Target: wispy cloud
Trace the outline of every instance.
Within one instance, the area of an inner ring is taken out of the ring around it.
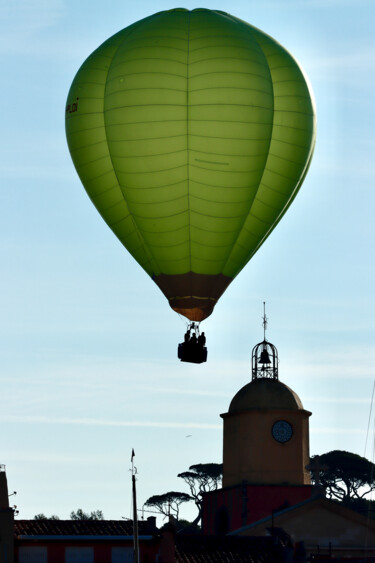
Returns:
[[[5,29],[9,28],[13,31],[26,32],[30,33],[55,24],[59,20],[65,9],[63,0],[13,0],[10,2],[2,2],[0,9],[0,15]]]
[[[164,422],[152,421],[132,421],[110,420],[91,418],[76,418],[62,417],[40,416],[16,415],[2,415],[0,419],[3,422],[27,423],[44,424],[81,425],[88,426],[117,427],[136,427],[159,428],[184,429],[188,428],[201,429],[220,429],[222,424],[211,424],[192,422],[182,422],[168,421]]]
[[[68,453],[65,451],[62,453],[57,452],[29,451],[19,450],[21,451],[3,449],[2,458],[7,460],[7,463],[14,462],[43,463],[56,463],[61,464],[80,463],[85,464],[90,463],[101,464],[105,465],[108,461],[115,462],[121,462],[121,456],[110,456],[109,458],[107,453],[105,458],[101,455],[94,455],[87,452],[83,455]]]
[[[309,60],[309,71],[316,69],[325,69],[331,71],[337,70],[338,71],[345,70],[347,71],[351,69],[357,72],[365,70],[369,71],[375,67],[375,50],[373,47],[365,49],[361,48],[354,52],[352,51],[348,53],[347,48],[343,48],[341,54],[314,58]],[[352,76],[347,76],[348,79],[352,79]],[[333,77],[337,78],[336,75]]]
[[[314,397],[306,396],[303,401],[307,403],[313,402],[331,404],[366,404],[366,405],[370,404],[371,400],[370,398],[363,398],[341,397]]]
[[[185,395],[215,397],[222,397],[227,399],[231,399],[231,396],[227,394],[229,393],[212,390],[193,389],[177,388],[157,388],[157,393],[162,394]],[[315,397],[306,395],[304,398],[304,402],[308,403],[312,402],[332,404],[364,404],[368,405],[371,401],[370,397],[340,397],[334,396],[330,397],[324,396],[326,397],[319,396]],[[139,386],[136,390],[155,392],[155,387]]]
[[[221,397],[228,398],[228,393],[211,390],[205,390],[198,388],[192,389],[171,387],[163,388],[158,387],[157,392],[162,394],[185,395],[201,396],[212,397]],[[136,386],[137,390],[155,392],[155,386],[144,386]]]
[[[360,435],[365,435],[365,432],[363,428],[358,428],[336,427],[315,427],[317,428],[312,427],[310,430],[311,433],[316,434],[330,434],[334,435],[341,434],[347,435],[345,434]]]
[[[375,359],[375,351],[372,347],[365,345],[354,347],[342,344],[340,344],[327,350],[322,349],[318,353],[314,351],[308,353],[304,352],[295,354],[292,362],[288,361],[282,364],[282,369],[283,373],[296,377],[303,373],[305,378],[313,377],[315,379],[323,377],[326,378],[328,372],[330,381],[346,379],[366,379],[375,380],[375,374],[373,366]],[[366,357],[366,363],[362,360]]]
[[[13,0],[6,2],[2,2],[0,6],[0,19],[2,22],[2,32],[0,40],[0,51],[13,52],[21,52],[28,48],[28,50],[32,49],[33,45],[29,40],[43,29],[53,26],[57,23],[64,13],[65,9],[63,0]]]
[[[304,3],[305,6],[308,6],[321,9],[322,8],[333,8],[354,7],[358,9],[360,6],[365,7],[365,6],[372,7],[372,0],[305,0]],[[295,2],[294,4],[300,6],[302,2]]]
[[[267,7],[278,8],[285,10],[286,9],[291,9],[295,8],[300,9],[301,7],[304,9],[308,8],[317,9],[324,9],[329,10],[329,9],[350,7],[357,8],[361,7],[363,8],[367,6],[372,8],[372,4],[371,0],[304,0],[302,3],[301,0],[287,0],[283,2],[267,2]]]

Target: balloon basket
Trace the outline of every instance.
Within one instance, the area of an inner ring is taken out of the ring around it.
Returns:
[[[201,347],[197,344],[187,344],[184,342],[178,345],[178,358],[183,362],[197,363],[198,364],[203,363],[207,361],[207,347]]]
[[[207,362],[207,349],[205,345],[206,342],[205,333],[199,334],[199,324],[192,321],[188,326],[187,330],[184,336],[184,341],[178,345],[178,357],[182,362],[199,363]]]

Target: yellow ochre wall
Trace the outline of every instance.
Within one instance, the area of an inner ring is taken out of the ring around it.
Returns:
[[[223,487],[235,486],[245,481],[251,484],[274,484],[307,485],[311,483],[310,474],[306,467],[309,463],[309,417],[311,413],[303,409],[298,397],[286,386],[280,382],[269,382],[253,382],[245,387],[246,394],[241,390],[237,396],[241,396],[241,411],[236,410],[239,403],[238,399],[234,398],[228,413],[221,415],[224,420],[223,461]],[[279,443],[272,437],[272,428],[274,423],[280,420],[286,421],[290,423],[293,429],[293,436],[287,443]],[[288,394],[287,400],[278,401],[278,396],[282,396],[283,392]],[[293,398],[293,405],[289,408],[285,408],[291,398]],[[262,408],[256,408],[254,404],[260,403]],[[274,408],[279,401],[281,408]]]

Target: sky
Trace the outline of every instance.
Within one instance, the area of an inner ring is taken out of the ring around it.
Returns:
[[[19,507],[19,518],[30,518],[39,513],[67,518],[72,510],[102,510],[107,519],[131,518],[131,448],[135,448],[139,507],[152,495],[174,490],[188,492],[178,475],[194,463],[222,462],[222,418],[236,392],[251,379],[251,349],[263,339],[263,300],[269,321],[267,337],[278,348],[280,380],[297,391],[305,408],[313,413],[310,419],[310,451],[312,455],[340,448],[374,459],[374,420],[370,408],[375,375],[374,214],[374,137],[375,41],[373,33],[375,6],[372,0],[286,0],[185,2],[179,5],[169,1],[7,0],[0,5],[2,86],[0,93],[2,112],[0,164],[0,461],[6,465],[9,489],[18,493],[10,499]],[[271,35],[298,59],[311,81],[317,109],[317,143],[310,170],[295,201],[267,241],[223,295],[212,316],[201,325],[207,336],[209,362],[199,365],[179,363],[175,352],[183,337],[185,322],[170,309],[165,297],[114,236],[95,210],[79,181],[67,148],[64,126],[66,96],[75,74],[85,58],[109,36],[152,13],[181,6],[190,9],[201,7],[226,11]],[[187,505],[181,516],[194,519],[195,507]]]

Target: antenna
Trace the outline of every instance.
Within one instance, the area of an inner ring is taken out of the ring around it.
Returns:
[[[134,551],[134,555],[133,559],[134,563],[139,563],[140,560],[139,555],[139,546],[138,523],[137,513],[136,490],[136,476],[137,470],[134,465],[134,461],[135,453],[133,448],[132,451],[131,459],[132,467],[132,485],[133,507],[133,537]]]
[[[265,302],[263,302],[264,310],[263,321],[264,335],[264,341],[266,341],[266,331],[268,323],[268,321],[265,310]]]

